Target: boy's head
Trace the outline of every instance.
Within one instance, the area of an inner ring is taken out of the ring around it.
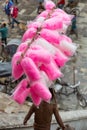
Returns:
[[[3,22],[2,27],[6,27],[6,23],[4,23]]]
[[[73,11],[72,14],[76,16],[76,11]]]
[[[6,3],[10,2],[8,1],[10,0],[6,0]]]
[[[42,2],[39,2],[39,5],[42,5]]]
[[[49,88],[49,90],[52,96],[52,99],[56,98],[55,97],[55,92],[53,88]]]

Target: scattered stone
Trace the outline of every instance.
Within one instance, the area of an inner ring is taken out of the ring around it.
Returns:
[[[31,106],[32,103],[28,102],[26,102],[22,105],[20,105],[13,100],[12,100],[11,96],[7,95],[8,94],[2,93],[0,91],[0,111],[2,112],[3,111],[5,113],[17,113],[24,112],[28,111],[30,106]]]
[[[22,9],[19,13],[19,15],[23,15],[26,11],[26,9]]]

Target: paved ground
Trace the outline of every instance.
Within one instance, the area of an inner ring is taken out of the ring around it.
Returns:
[[[78,54],[76,58],[76,62],[74,63],[71,61],[67,63],[65,67],[61,70],[64,72],[64,77],[63,79],[68,82],[69,81],[72,85],[73,83],[73,63],[74,65],[75,64],[77,72],[76,75],[76,82],[80,80],[81,84],[80,87],[82,91],[82,93],[87,93],[87,84],[86,86],[87,80],[87,10],[86,6],[87,8],[87,3],[83,4],[84,3],[80,3],[79,6],[79,7],[81,11],[80,15],[77,19],[78,30],[79,36],[78,40],[75,40],[75,36],[73,34],[71,37],[76,44],[80,45],[78,49]],[[18,4],[20,10],[19,11],[19,15],[18,19],[25,22],[30,20],[34,18],[36,16],[36,12],[37,2],[33,0],[29,0],[29,1],[22,0],[23,2],[22,6],[19,2],[19,6]],[[75,95],[74,94],[68,97],[63,97],[63,98],[60,102],[60,99],[59,98],[60,108],[65,110],[78,109],[82,109],[78,104],[78,102]],[[18,28],[16,27],[12,30],[9,26],[9,36],[8,40],[12,39],[13,38],[20,38],[22,37],[21,33],[20,33]],[[0,20],[5,21],[7,21],[7,19],[5,15],[1,10],[0,13]],[[2,8],[2,4],[0,4],[0,9]],[[4,15],[4,19],[3,17]]]
[[[69,64],[68,62],[64,69],[65,76],[64,77],[65,80],[71,82],[72,84],[74,80],[73,75],[73,65],[75,65],[76,69],[76,74],[75,78],[76,82],[80,81],[81,82],[80,86],[81,92],[85,94],[86,96],[87,94],[87,41],[86,43],[87,39],[87,16],[86,12],[87,14],[87,8],[86,10],[87,3],[84,4],[80,3],[79,6],[81,10],[80,16],[77,19],[78,30],[79,36],[78,40],[75,40],[75,36],[74,35],[70,37],[74,40],[72,41],[79,45],[79,46],[78,50],[77,48],[78,54],[76,57],[76,61],[74,60],[72,60],[76,62],[75,63],[70,61]],[[74,94],[71,96],[64,99],[67,99],[63,101],[64,107],[66,106],[66,110],[67,108],[70,109],[82,109],[78,104],[78,102],[75,95]],[[86,107],[85,109],[87,109]]]

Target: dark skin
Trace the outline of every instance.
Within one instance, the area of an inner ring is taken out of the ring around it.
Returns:
[[[36,124],[36,127],[34,127],[34,130],[38,130],[36,129],[42,130],[43,126],[45,126],[44,129],[46,130],[50,130],[51,122],[53,113],[55,117],[57,122],[62,129],[62,130],[66,130],[66,127],[63,122],[59,114],[59,110],[58,110],[56,102],[46,103],[48,102],[42,101],[40,105],[39,104],[39,108],[38,108],[33,104],[27,114],[24,119],[23,124],[26,125],[28,120],[29,120],[32,114],[34,113],[34,124]],[[53,97],[53,93],[51,92],[52,93],[52,97]],[[40,127],[37,127],[38,126]]]

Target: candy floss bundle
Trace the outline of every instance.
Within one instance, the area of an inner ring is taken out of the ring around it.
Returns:
[[[15,89],[11,97],[17,102],[20,104],[23,104],[28,96],[32,99],[33,103],[38,107],[42,100],[49,102],[52,96],[49,90],[49,88],[52,84],[54,80],[63,76],[61,69],[67,62],[70,58],[70,56],[74,55],[75,52],[77,48],[70,38],[63,34],[62,33],[63,31],[66,32],[66,30],[71,21],[71,16],[64,12],[63,10],[54,8],[56,7],[54,3],[50,0],[45,0],[45,11],[44,11],[36,17],[36,19],[28,24],[28,28],[26,32],[24,34],[22,38],[22,42],[17,49],[16,53],[15,54],[12,59],[12,75],[15,80],[17,80],[23,76],[24,76],[24,80],[22,77],[22,79]],[[65,30],[64,26],[66,26]]]

